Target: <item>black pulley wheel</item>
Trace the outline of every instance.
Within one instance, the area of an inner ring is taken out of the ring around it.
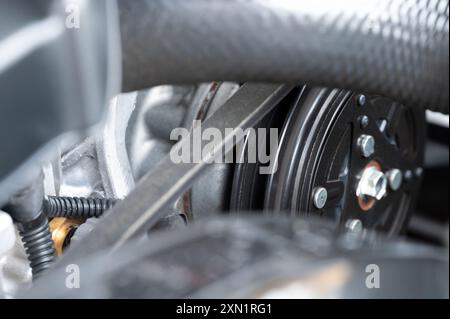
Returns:
[[[230,198],[230,211],[235,212],[239,212],[243,211],[247,212],[252,211],[256,212],[264,209],[264,200],[260,200],[264,197],[267,175],[260,173],[261,162],[248,162],[248,147],[249,140],[248,135],[244,140],[241,148],[237,148],[237,159],[239,164],[235,165]],[[255,128],[258,133],[258,128],[266,128],[266,142],[269,143],[269,132],[270,128],[278,128],[283,127],[288,112],[297,105],[302,88],[296,88],[282,101],[280,105],[267,115],[263,119]],[[266,150],[270,149],[267,144]]]
[[[279,128],[279,145],[275,158],[276,165],[270,175],[258,175],[258,164],[238,164],[235,169],[230,208],[238,211],[262,209],[269,213],[285,213],[295,215],[312,215],[331,219],[338,225],[345,226],[352,230],[375,229],[395,234],[401,231],[414,204],[420,185],[424,152],[425,126],[425,114],[417,108],[404,106],[389,99],[377,96],[367,96],[343,90],[305,87],[296,89],[269,117],[277,121],[264,120],[260,125]]]

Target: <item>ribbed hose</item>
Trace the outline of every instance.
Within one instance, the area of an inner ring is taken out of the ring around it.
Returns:
[[[49,196],[44,202],[43,210],[47,217],[63,217],[80,218],[85,219],[95,217],[100,217],[103,213],[109,209],[115,204],[116,200],[112,199],[95,198],[65,197]]]
[[[53,264],[55,259],[55,255],[53,243],[47,219],[44,214],[40,214],[40,216],[35,220],[25,225],[21,224],[18,226],[20,235],[31,267],[34,280]]]
[[[256,0],[141,0],[137,1],[118,1],[120,13],[123,54],[123,83],[125,91],[140,89],[160,84],[188,84],[216,80],[227,80],[240,82],[255,81],[287,83],[307,83],[312,85],[342,88],[387,96],[410,105],[449,113],[449,0],[434,1],[424,0],[325,0],[308,1]]]

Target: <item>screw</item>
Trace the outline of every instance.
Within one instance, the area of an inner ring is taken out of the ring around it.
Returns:
[[[360,94],[357,98],[358,105],[362,107],[363,106],[366,104],[366,96],[361,94],[361,96]]]
[[[418,178],[419,178],[421,177],[423,173],[423,168],[421,167],[417,167],[419,168],[416,168],[415,172],[415,176]]]
[[[366,128],[369,124],[369,117],[365,115],[363,115],[359,117],[359,122],[362,129]]]
[[[313,198],[314,206],[318,209],[322,209],[325,205],[327,201],[327,195],[328,197],[327,191],[325,188],[321,187],[316,187],[313,192]]]
[[[361,177],[357,190],[357,196],[363,195],[364,196],[368,196],[380,200],[386,194],[387,184],[387,179],[384,173],[380,171],[376,168],[372,166],[365,169]]]
[[[390,169],[386,174],[390,188],[392,189],[390,190],[396,191],[399,189],[402,183],[402,177],[403,179],[402,172],[398,169]]]
[[[367,158],[371,156],[375,151],[375,140],[371,135],[367,135],[363,134],[358,138],[357,143],[360,150],[362,156]]]
[[[404,174],[405,179],[408,181],[412,179],[413,175],[412,171],[411,170],[407,170]]]
[[[360,233],[362,232],[364,228],[362,223],[361,220],[357,219],[351,219],[347,220],[345,225],[347,230],[352,232],[355,233]]]

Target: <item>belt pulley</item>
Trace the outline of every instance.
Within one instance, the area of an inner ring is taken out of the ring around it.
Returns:
[[[353,230],[365,228],[383,230],[389,233],[398,233],[404,224],[419,189],[424,151],[425,121],[424,112],[417,108],[407,107],[382,97],[362,95],[343,90],[305,87],[296,89],[259,125],[270,127],[279,127],[279,146],[275,159],[276,165],[271,175],[258,175],[258,164],[243,163],[236,166],[231,198],[231,210],[241,211],[263,209],[268,212],[284,212],[292,214],[312,215],[329,218]]]

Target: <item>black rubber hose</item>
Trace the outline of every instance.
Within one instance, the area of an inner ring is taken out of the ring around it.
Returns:
[[[42,172],[38,178],[33,181],[29,186],[23,189],[11,198],[5,209],[11,216],[16,224],[28,258],[32,272],[34,280],[53,264],[55,257],[53,243],[49,227],[47,218],[42,210],[44,196],[43,177]]]
[[[35,220],[25,223],[18,224],[18,228],[32,271],[34,281],[37,278],[47,269],[51,267],[55,259],[54,248],[52,239],[47,219],[45,215],[41,213]]]
[[[449,0],[436,1],[422,0],[327,0],[305,1],[255,0],[141,0],[137,1],[118,1],[119,5],[123,52],[124,91],[140,89],[160,84],[183,84],[215,80],[307,83],[315,85],[351,89],[368,93],[384,95],[408,104],[446,113],[449,109]]]
[[[47,217],[66,217],[87,219],[93,217],[100,217],[103,213],[109,209],[115,204],[116,200],[112,199],[94,198],[66,197],[48,196],[44,201],[43,210]]]

